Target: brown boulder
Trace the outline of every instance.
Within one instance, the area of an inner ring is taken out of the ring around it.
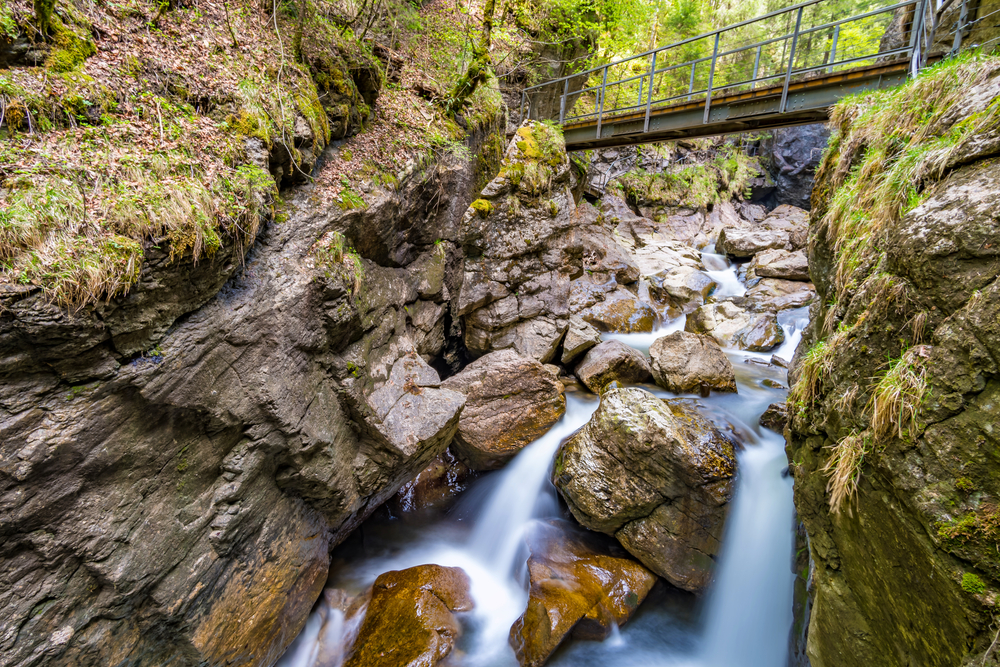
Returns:
[[[488,470],[500,467],[524,447],[543,435],[565,412],[565,399],[562,384],[538,361],[521,356],[512,350],[502,350],[485,355],[442,384],[442,388],[464,394],[466,400],[452,447],[458,457],[474,470]]]
[[[641,383],[649,380],[651,376],[650,366],[643,354],[619,341],[604,341],[589,350],[575,371],[578,378],[592,392],[599,393],[606,384],[616,380],[625,384]]]
[[[810,280],[808,262],[805,251],[801,249],[793,252],[779,249],[771,249],[755,255],[748,268],[752,270],[756,276],[804,281]]]
[[[643,301],[626,289],[620,288],[607,295],[605,300],[579,312],[581,318],[602,331],[620,333],[651,332],[657,320],[657,313],[651,305]]]
[[[660,386],[670,391],[680,393],[700,391],[705,388],[726,392],[737,392],[735,377],[732,365],[715,340],[707,336],[682,331],[678,331],[655,340],[650,349],[652,371],[655,382]]]
[[[461,568],[423,565],[399,571],[390,571],[379,576],[374,583],[368,608],[354,645],[343,667],[431,667],[448,656],[461,632],[460,626],[452,612],[468,611],[474,607],[469,592],[470,580]]]
[[[816,291],[811,283],[773,278],[763,278],[745,293],[743,304],[757,311],[769,311],[773,312],[802,307],[808,305],[816,299]]]
[[[778,432],[782,432],[788,420],[788,408],[786,403],[774,403],[769,405],[759,419],[759,423],[767,428]]]
[[[511,628],[510,643],[521,665],[531,667],[541,666],[569,633],[580,639],[603,640],[610,634],[613,626],[620,626],[628,620],[656,582],[657,576],[630,557],[616,544],[601,536],[583,531],[567,522],[557,521],[533,524],[527,535],[530,556],[528,562],[530,588],[527,609]]]
[[[637,387],[609,390],[601,398],[601,404],[587,425],[562,444],[556,458],[552,479],[576,519],[587,528],[615,536],[625,548],[651,569],[677,586],[692,591],[702,590],[709,582],[735,480],[736,464],[734,444],[686,400],[664,401]]]

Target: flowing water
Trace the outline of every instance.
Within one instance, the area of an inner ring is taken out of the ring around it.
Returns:
[[[764,380],[785,384],[785,370],[765,364],[771,355],[727,350],[736,372],[739,394],[715,394],[698,400],[708,417],[741,440],[737,492],[730,511],[715,579],[709,593],[701,599],[665,585],[657,586],[626,626],[603,642],[567,640],[546,664],[563,667],[784,667],[792,621],[792,590],[793,512],[791,479],[785,475],[784,438],[758,425],[759,417],[770,403],[784,400],[785,391],[763,385]],[[567,392],[567,413],[547,434],[520,452],[503,470],[486,475],[464,493],[452,511],[420,521],[393,520],[386,517],[370,519],[355,538],[334,551],[329,586],[360,594],[383,572],[429,563],[462,567],[470,577],[475,610],[461,615],[464,632],[451,662],[465,667],[516,667],[517,662],[507,642],[510,627],[527,603],[526,558],[522,535],[530,521],[562,515],[556,493],[549,480],[550,465],[561,441],[587,422],[598,404],[596,397],[580,392]],[[337,667],[339,653],[358,627],[344,622],[343,615],[321,600],[302,633],[278,662],[279,667]],[[787,338],[774,353],[790,360],[808,318],[804,308],[778,316]],[[651,334],[606,334],[645,352],[656,338],[684,327],[680,317]],[[742,293],[735,269],[709,256],[706,265],[725,293]],[[675,396],[653,386],[644,387],[661,397]]]

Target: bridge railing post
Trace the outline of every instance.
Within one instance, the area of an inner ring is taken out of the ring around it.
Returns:
[[[602,84],[600,91],[598,115],[597,120],[597,125],[596,138],[600,140],[601,134],[603,114],[608,71],[608,65],[603,68]]]
[[[959,53],[963,39],[963,34],[968,18],[968,4],[967,0],[962,0],[960,8],[960,13],[956,28],[955,36],[951,53],[955,54]]]
[[[650,75],[650,82],[647,94],[647,102],[645,112],[644,128],[642,132],[647,133],[649,129],[650,116],[653,93],[653,83],[656,71],[657,52],[654,51],[651,58]]]
[[[563,93],[560,99],[560,112],[559,121],[561,125],[564,121],[566,112],[566,107],[568,96],[569,79],[567,78],[564,83],[564,88]]]
[[[695,77],[695,70],[696,62],[691,62],[689,86],[687,101],[690,101],[692,96]]]
[[[756,51],[753,74],[750,86],[750,90],[754,90],[756,85],[756,80],[758,76],[760,59],[761,57],[762,45],[758,45]]]
[[[921,37],[924,30],[924,24],[927,8],[928,0],[919,0],[916,5],[913,19],[911,25],[910,48],[910,75],[914,78],[922,67],[922,50]]]
[[[827,73],[832,73],[834,64],[836,61],[836,52],[840,31],[840,25],[835,26],[832,38],[830,54],[828,60]]]
[[[526,92],[522,91],[521,99],[521,103],[519,113],[520,118],[519,119],[522,124],[525,120],[524,113],[526,97]]]
[[[703,124],[708,124],[710,115],[710,109],[714,79],[714,76],[719,48],[720,32],[716,32],[715,37],[713,54],[711,62],[704,113]]]
[[[788,64],[786,71],[779,110],[779,113],[785,113],[787,104],[788,91],[794,65],[796,50],[798,39],[800,33],[803,8],[801,7],[797,10],[795,30],[793,34]]]

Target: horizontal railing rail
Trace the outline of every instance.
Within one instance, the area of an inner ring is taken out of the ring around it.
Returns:
[[[595,125],[596,139],[601,139],[605,123],[627,116],[630,120],[642,113],[642,132],[648,132],[651,115],[669,107],[689,109],[688,102],[703,105],[702,124],[711,123],[713,101],[746,93],[778,100],[777,113],[786,114],[790,88],[798,82],[844,74],[882,63],[905,63],[908,76],[914,76],[926,63],[947,10],[953,12],[945,36],[953,53],[957,51],[981,18],[969,18],[968,0],[892,0],[850,16],[823,15],[836,9],[830,0],[808,0],[797,4],[628,57],[525,88],[521,100],[521,117],[554,121],[572,127]]]

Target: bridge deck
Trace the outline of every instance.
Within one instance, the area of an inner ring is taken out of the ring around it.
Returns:
[[[650,109],[649,130],[645,131],[645,112],[603,115],[598,136],[598,120],[566,123],[563,127],[567,150],[576,150],[650,143],[674,139],[699,137],[776,128],[825,121],[829,107],[844,96],[864,91],[893,87],[902,83],[908,75],[909,63],[904,59],[841,72],[825,73],[789,85],[786,111],[780,114],[780,102],[784,86],[777,85],[716,97],[711,102],[708,122],[704,121],[705,99]]]

